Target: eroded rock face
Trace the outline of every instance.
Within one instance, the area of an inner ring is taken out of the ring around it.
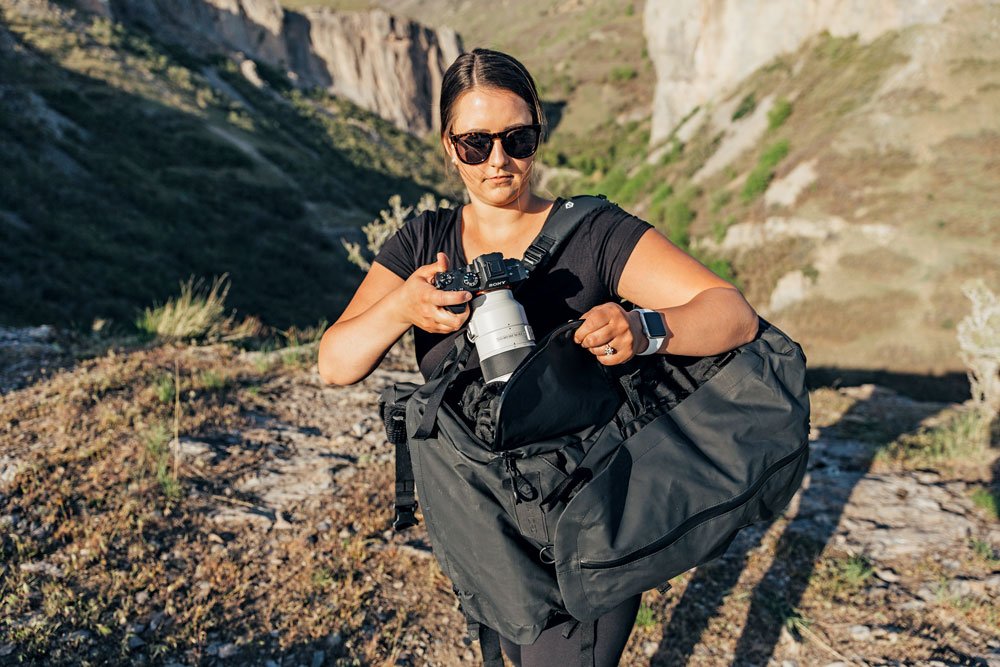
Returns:
[[[677,0],[670,2],[646,2],[644,28],[650,57],[658,74],[653,106],[651,143],[664,139],[691,110],[716,96],[778,55],[795,50],[807,39],[825,30],[836,37],[857,34],[864,43],[886,32],[917,24],[939,22],[950,9],[972,3],[976,0],[884,0],[877,2],[858,0]]]
[[[306,8],[300,12],[284,10],[277,0],[110,0],[110,12],[117,21],[142,24],[164,40],[178,43],[198,53],[236,52],[289,73],[301,85],[322,87],[382,116],[402,129],[421,135],[438,127],[437,100],[444,71],[464,51],[459,37],[452,28],[430,28],[380,10],[365,12],[339,12],[323,8]],[[93,4],[92,0],[79,0],[81,6]]]

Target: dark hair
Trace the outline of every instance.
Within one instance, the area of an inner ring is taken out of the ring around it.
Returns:
[[[442,138],[450,131],[454,116],[454,105],[462,94],[474,88],[491,88],[507,90],[521,97],[526,103],[532,114],[532,122],[543,125],[543,138],[547,130],[547,126],[534,81],[527,69],[515,58],[502,52],[481,48],[477,48],[470,52],[461,54],[447,70],[442,81],[439,107]]]

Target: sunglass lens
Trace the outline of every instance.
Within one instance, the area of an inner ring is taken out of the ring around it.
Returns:
[[[473,134],[461,138],[457,143],[460,158],[464,161],[471,164],[479,163],[485,161],[488,157],[492,146],[492,142],[489,136],[484,134]]]
[[[534,128],[520,128],[510,132],[503,137],[502,144],[505,152],[511,157],[518,159],[522,159],[531,156],[535,151],[537,147],[538,133]]]

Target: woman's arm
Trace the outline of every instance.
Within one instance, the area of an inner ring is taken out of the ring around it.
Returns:
[[[439,291],[433,284],[433,275],[448,268],[447,256],[438,252],[438,262],[418,268],[406,281],[378,263],[373,263],[350,303],[335,323],[326,330],[319,344],[318,363],[321,379],[328,384],[344,385],[356,383],[369,375],[378,365],[390,347],[412,326],[436,333],[446,333],[457,330],[468,316],[468,307],[463,314],[453,314],[442,306],[465,303],[471,296],[468,292]]]
[[[757,314],[735,287],[715,274],[656,230],[650,229],[645,232],[630,254],[619,280],[618,294],[639,307],[657,310],[663,315],[668,336],[658,352],[694,356],[717,354],[732,349],[752,340],[758,329]],[[618,304],[601,304],[584,315],[585,322],[577,331],[577,342],[590,349],[606,364],[622,363],[644,349],[646,344],[637,315],[625,313]],[[601,351],[606,343],[623,352],[605,358]]]

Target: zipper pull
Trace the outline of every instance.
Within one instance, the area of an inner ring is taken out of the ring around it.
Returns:
[[[529,502],[535,500],[538,496],[538,492],[520,472],[517,467],[515,461],[515,456],[504,454],[504,458],[506,470],[511,475],[513,489],[518,502]]]

